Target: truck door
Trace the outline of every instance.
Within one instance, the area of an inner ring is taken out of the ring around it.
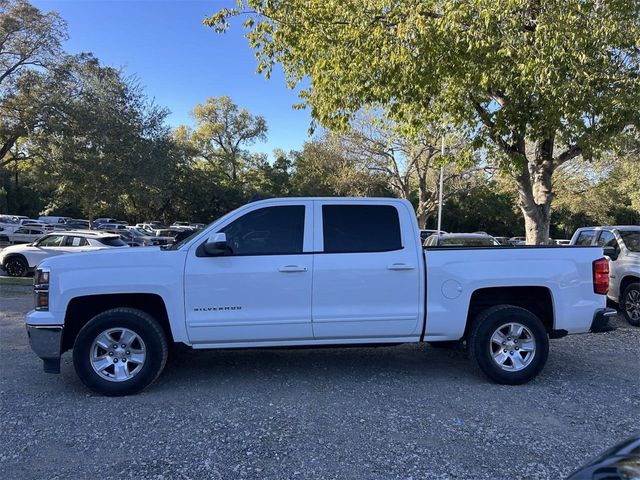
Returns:
[[[417,251],[417,238],[403,238],[410,233],[401,229],[401,219],[407,226],[412,221],[408,215],[414,215],[403,204],[397,203],[385,205],[370,203],[357,204],[326,201],[315,201],[315,245],[313,281],[312,312],[314,335],[316,339],[347,339],[408,337],[419,334],[421,325],[419,321],[422,282],[419,277],[421,270],[419,263],[422,259]]]
[[[212,343],[282,342],[312,339],[311,314],[311,293],[313,246],[312,202],[300,201],[245,209],[226,221],[217,231],[225,233],[231,251],[228,255],[211,257],[195,246],[190,249],[185,266],[185,308],[188,335],[193,344]]]

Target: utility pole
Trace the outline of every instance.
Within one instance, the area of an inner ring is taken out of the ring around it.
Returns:
[[[440,236],[441,234],[442,210],[443,200],[443,192],[444,170],[444,165],[443,163],[440,169],[439,188],[438,216],[437,227],[437,235]],[[442,137],[441,154],[441,159],[445,156],[445,139],[443,133]]]

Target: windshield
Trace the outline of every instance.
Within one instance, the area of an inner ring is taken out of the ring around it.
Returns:
[[[620,231],[619,233],[623,240],[625,245],[626,245],[627,249],[633,252],[640,252],[640,231]]]

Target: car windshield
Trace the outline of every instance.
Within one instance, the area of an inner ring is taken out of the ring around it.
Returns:
[[[448,237],[442,238],[442,236],[439,240],[438,245],[443,246],[492,246],[497,245],[491,237]]]
[[[619,232],[627,248],[628,249],[633,252],[640,252],[640,231],[621,231]]]

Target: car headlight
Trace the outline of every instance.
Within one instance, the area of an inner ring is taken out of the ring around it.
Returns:
[[[50,271],[49,267],[41,267],[36,269],[34,277],[35,309],[39,311],[49,311],[49,293]]]

